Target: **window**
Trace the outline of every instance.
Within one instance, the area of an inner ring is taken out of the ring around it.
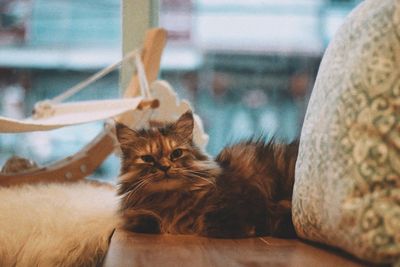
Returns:
[[[333,6],[325,1],[307,0],[254,0],[250,1],[204,0],[193,1],[187,0],[161,0],[160,24],[172,33],[165,55],[165,63],[162,67],[162,77],[171,82],[181,95],[189,98],[203,119],[210,138],[208,151],[214,155],[218,153],[224,145],[254,135],[274,136],[279,139],[290,140],[298,138],[306,108],[321,58],[328,42],[339,25],[354,6],[356,1],[348,1]]]
[[[85,79],[95,72],[120,59],[121,51],[121,5],[118,1],[110,0],[90,0],[86,1],[72,0],[56,0],[52,1],[38,0],[9,0],[1,2],[0,7],[1,16],[0,41],[0,83],[1,115],[14,118],[20,118],[29,116],[36,102],[54,97],[70,87]],[[1,166],[11,155],[17,155],[29,158],[43,165],[63,159],[78,151],[87,144],[102,130],[102,122],[65,128],[47,132],[38,132],[18,134],[0,134],[0,162]],[[117,71],[100,80],[72,98],[71,101],[119,97],[119,75]],[[96,173],[97,177],[115,176],[118,172],[117,159],[111,159],[112,163],[105,164]]]
[[[159,9],[159,24],[169,31],[169,41],[162,60],[161,78],[170,82],[182,98],[188,98],[203,120],[210,139],[207,149],[214,156],[225,144],[254,135],[263,134],[267,137],[275,136],[281,139],[290,140],[298,137],[309,97],[324,50],[333,34],[344,18],[359,1],[342,1],[306,0],[239,0],[234,2],[225,0],[162,0],[150,2],[153,9]],[[121,19],[121,9],[135,2],[122,2],[111,0],[52,0],[9,0],[0,2],[0,75],[1,115],[18,118],[28,116],[37,101],[53,97],[97,71],[120,58],[122,42]],[[103,129],[102,122],[39,133],[0,134],[0,165],[11,155],[21,155],[32,159],[43,165],[69,156],[91,141]],[[119,72],[114,72],[89,87],[70,100],[111,98],[119,97]],[[117,157],[111,156],[93,176],[106,179],[117,175],[119,169]],[[136,12],[140,16],[144,13]]]

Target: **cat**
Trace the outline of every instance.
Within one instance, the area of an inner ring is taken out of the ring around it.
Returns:
[[[224,148],[214,160],[193,143],[193,130],[194,124],[192,112],[187,111],[176,122],[139,130],[133,130],[120,123],[116,123],[116,134],[122,152],[118,194],[121,198],[120,211],[123,221],[123,228],[129,231],[144,233],[194,234],[203,236],[221,238],[239,238],[268,235],[280,237],[296,237],[291,218],[291,198],[294,180],[294,168],[298,152],[298,142],[287,144],[278,144],[273,141],[265,142],[260,139],[243,142]]]

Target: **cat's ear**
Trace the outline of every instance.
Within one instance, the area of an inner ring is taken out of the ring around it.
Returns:
[[[115,124],[116,136],[120,144],[122,150],[123,150],[131,143],[136,140],[139,136],[137,132],[131,129],[122,123],[116,122]]]
[[[180,118],[174,123],[173,128],[174,132],[180,139],[185,140],[189,139],[191,140],[193,136],[194,120],[192,112],[189,110],[180,116]]]

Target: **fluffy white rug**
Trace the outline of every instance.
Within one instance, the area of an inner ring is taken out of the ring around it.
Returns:
[[[118,207],[118,200],[114,190],[105,186],[95,186],[87,183],[82,182],[67,184],[25,185],[21,187],[5,188],[0,188],[0,266],[96,266],[102,261],[108,248],[110,236],[118,223],[117,211]]]

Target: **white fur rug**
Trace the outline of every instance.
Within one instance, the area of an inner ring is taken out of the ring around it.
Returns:
[[[108,248],[110,236],[118,223],[118,218],[116,214],[118,207],[118,200],[114,190],[105,186],[96,186],[82,182],[80,183],[36,185],[25,185],[21,187],[5,188],[0,188],[0,266],[96,266],[102,261]]]

